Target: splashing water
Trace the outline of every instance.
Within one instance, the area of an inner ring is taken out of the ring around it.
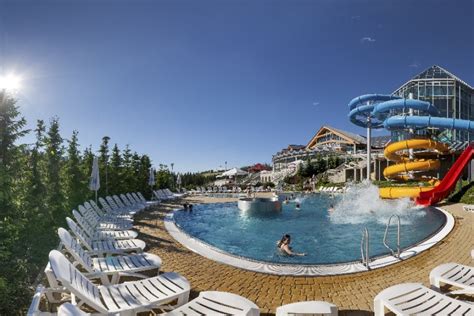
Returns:
[[[353,184],[349,185],[347,191],[335,205],[335,211],[331,213],[330,218],[331,222],[338,224],[357,224],[369,221],[375,221],[381,224],[386,224],[391,215],[399,215],[402,224],[411,224],[414,218],[424,216],[425,212],[421,207],[417,206],[408,198],[392,200],[384,200],[379,197],[379,190],[377,186],[367,182]]]

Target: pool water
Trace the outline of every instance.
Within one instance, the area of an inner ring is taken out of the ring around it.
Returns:
[[[354,204],[355,199],[348,195],[336,197],[323,194],[297,197],[283,206],[281,212],[267,212],[247,214],[238,209],[237,203],[204,204],[195,206],[193,212],[177,211],[174,215],[175,222],[184,232],[227,253],[255,260],[276,263],[307,264],[326,264],[357,261],[361,258],[360,245],[363,228],[367,227],[370,234],[370,257],[389,254],[389,250],[383,246],[383,237],[387,221],[393,213],[401,217],[401,247],[405,248],[424,240],[442,227],[445,221],[444,214],[433,208],[423,208],[415,207],[409,202],[400,203],[387,201],[367,204],[366,206]],[[307,253],[304,257],[282,255],[275,245],[283,234],[290,234],[292,238],[291,246],[294,251]],[[396,224],[389,229],[388,242],[395,249],[396,241]],[[327,212],[331,205],[335,205],[335,211]],[[296,210],[295,206],[297,202],[301,204],[300,210]]]

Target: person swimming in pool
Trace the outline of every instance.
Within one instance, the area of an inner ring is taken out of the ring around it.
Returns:
[[[298,210],[300,210],[300,203],[296,203],[295,209]]]
[[[289,234],[285,234],[281,239],[281,240],[277,242],[277,246],[280,251],[285,254],[291,256],[303,256],[307,255],[305,253],[301,253],[293,252],[290,246],[289,245],[291,241],[291,237]]]
[[[329,213],[334,212],[335,208],[334,210],[334,205],[331,204],[328,210]]]

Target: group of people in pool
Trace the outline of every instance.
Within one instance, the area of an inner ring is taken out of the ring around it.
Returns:
[[[183,205],[183,209],[191,212],[193,211],[193,204],[184,203]]]

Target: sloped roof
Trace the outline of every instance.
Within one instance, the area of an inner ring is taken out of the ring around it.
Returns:
[[[360,135],[345,131],[326,125],[323,125],[311,139],[308,143],[306,147],[307,148],[309,148],[313,144],[316,139],[318,135],[320,135],[323,130],[328,130],[346,139],[351,142],[358,144],[366,144],[366,139]]]
[[[474,89],[474,88],[464,81],[450,72],[440,66],[436,65],[434,65],[426,69],[408,81],[406,82],[397,89],[394,91],[397,91],[402,87],[412,80],[429,79],[452,79],[460,82],[464,84],[470,88],[470,89]]]

